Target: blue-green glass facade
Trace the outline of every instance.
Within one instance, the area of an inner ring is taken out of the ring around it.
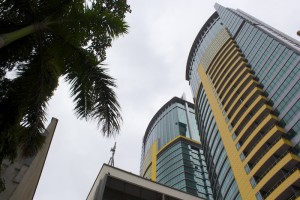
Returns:
[[[193,45],[194,45],[195,50],[193,54],[190,66],[190,84],[194,98],[197,99],[195,107],[196,111],[196,117],[197,121],[205,159],[208,167],[208,171],[211,183],[214,199],[226,199],[230,200],[235,199],[241,199],[238,188],[233,175],[222,140],[221,140],[218,128],[215,121],[209,104],[204,90],[200,85],[200,78],[197,71],[199,63],[209,46],[216,36],[222,34],[224,27],[217,13],[214,13],[200,31],[201,35],[198,35]],[[214,51],[216,53],[225,43],[227,39],[226,34],[222,40],[218,41],[219,45]]]
[[[199,136],[196,122],[194,109],[192,107],[188,107],[190,116],[189,120],[191,130],[189,130],[186,113],[186,108],[184,104],[178,102],[174,102],[166,107],[161,111],[159,116],[149,125],[147,129],[144,140],[144,147],[143,149],[146,153],[152,145],[154,141],[158,141],[158,149],[160,149],[167,143],[176,137],[180,135],[199,141]],[[181,126],[186,127],[186,133],[180,132],[180,131]]]
[[[172,144],[169,148],[158,156],[157,161],[157,182],[170,186],[202,198],[205,199],[212,199],[212,193],[208,179],[208,175],[206,165],[204,158],[203,153],[199,146],[184,140],[178,140]]]
[[[289,135],[294,145],[299,145],[300,139],[300,131],[299,127],[300,115],[300,46],[299,42],[295,40],[255,18],[240,10],[236,10],[225,8],[223,6],[216,4],[215,7],[222,22],[234,39],[250,65],[261,84],[268,97],[271,101],[273,107],[278,114],[282,124]]]
[[[149,174],[151,170],[148,166],[147,159],[148,152],[152,150],[155,141],[157,145],[156,164],[156,181],[160,183],[186,192],[205,199],[213,199],[206,165],[200,143],[200,139],[195,117],[194,105],[180,98],[174,97],[159,110],[152,119],[146,131],[143,142],[141,161],[141,175]]]
[[[208,101],[203,87],[200,87],[198,94],[198,100],[196,108],[198,114],[196,115],[199,127],[199,132],[203,134],[201,134],[201,138],[205,159],[208,167],[208,171],[215,200],[216,199],[241,199],[240,196],[237,184],[236,184],[224,146],[222,141],[220,135],[217,125],[215,121]]]

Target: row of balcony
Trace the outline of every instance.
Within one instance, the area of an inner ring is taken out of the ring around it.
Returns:
[[[242,55],[234,43],[227,43],[209,67],[207,73],[213,85],[218,96],[218,101],[223,112],[225,119],[228,124],[229,130],[233,135],[233,139],[240,155],[241,161],[245,167],[246,173],[253,188],[261,199],[287,199],[287,197],[292,199],[298,197],[300,186],[300,174],[299,170],[300,164],[300,159],[296,154],[292,152],[292,143],[284,136],[286,135],[284,129],[280,127],[278,118],[274,113],[257,79],[245,61]]]

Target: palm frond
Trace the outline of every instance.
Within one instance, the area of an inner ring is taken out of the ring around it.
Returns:
[[[113,78],[108,75],[102,65],[100,65],[95,56],[87,50],[78,49],[75,55],[72,56],[72,60],[69,60],[65,74],[65,80],[71,84],[71,94],[74,98],[75,108],[76,115],[80,118],[84,118],[87,120],[95,119],[102,128],[103,135],[110,136],[118,132],[120,128],[120,122],[122,119],[120,113],[120,107],[113,89],[116,86]]]
[[[120,106],[117,100],[115,93],[112,88],[115,87],[114,80],[109,77],[106,73],[104,69],[98,68],[94,68],[94,72],[91,76],[91,80],[95,83],[94,92],[94,100],[95,102],[92,115],[97,121],[99,126],[102,127],[102,131],[104,136],[111,136],[119,132],[122,119],[120,112]]]
[[[38,144],[43,140],[41,135],[45,130],[44,123],[46,120],[46,111],[47,103],[53,94],[54,90],[58,85],[58,79],[60,75],[60,72],[58,68],[55,64],[55,58],[52,57],[53,54],[51,54],[41,51],[38,55],[33,57],[30,63],[26,64],[19,68],[19,77],[14,80],[16,94],[15,95],[19,102],[22,116],[21,126],[27,130],[22,132],[27,137],[20,137],[20,144],[22,147],[24,155],[29,156],[35,154],[40,146]],[[42,54],[46,53],[48,56]]]
[[[88,37],[92,40],[88,48],[91,51],[95,52],[98,57],[99,55],[101,61],[106,60],[106,51],[105,53],[106,48],[110,47],[113,39],[123,34],[127,33],[128,29],[128,26],[123,18],[119,18],[112,13],[104,10],[90,10],[85,13],[85,17],[80,19],[84,19],[87,29]]]
[[[92,110],[92,106],[94,102],[92,100],[92,89],[93,85],[89,80],[89,69],[93,66],[98,64],[97,58],[92,54],[86,50],[79,48],[77,48],[71,44],[67,43],[64,49],[70,53],[67,59],[66,57],[65,71],[63,72],[65,76],[65,80],[71,85],[71,96],[74,97],[75,108],[74,109],[76,114],[78,118],[84,118],[87,120],[89,120]]]
[[[41,145],[43,140],[42,133],[44,129],[45,113],[48,101],[57,86],[59,76],[64,75],[66,80],[71,84],[71,92],[74,99],[77,116],[89,120],[95,119],[101,127],[104,135],[110,136],[119,131],[122,119],[120,115],[120,107],[113,89],[116,87],[114,79],[110,77],[101,62],[106,59],[106,49],[111,46],[112,40],[121,35],[127,33],[128,27],[124,20],[126,13],[131,12],[126,0],[110,0],[92,1],[92,6],[86,6],[83,0],[54,0],[50,1],[32,0],[3,0],[0,4],[0,34],[8,36],[12,32],[18,31],[25,27],[34,25],[35,29],[27,33],[23,33],[22,37],[11,39],[11,43],[0,50],[0,82],[0,109],[0,164],[5,157],[13,158],[18,145],[22,146],[25,155],[34,154]],[[19,70],[18,77],[12,80],[5,80],[6,73],[13,70]]]

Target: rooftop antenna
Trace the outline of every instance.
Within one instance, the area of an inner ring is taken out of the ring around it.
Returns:
[[[109,159],[108,165],[110,165],[114,167],[114,156],[116,149],[116,141],[113,148],[112,147],[110,151],[112,152],[112,156],[110,157],[110,161]]]

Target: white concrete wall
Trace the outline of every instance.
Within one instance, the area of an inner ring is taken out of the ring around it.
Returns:
[[[40,178],[47,155],[52,139],[58,120],[54,118],[52,118],[51,122],[46,130],[46,138],[45,142],[43,146],[34,158],[23,158],[19,155],[16,159],[12,164],[7,160],[4,161],[2,165],[2,176],[5,180],[6,190],[0,193],[0,199],[18,200],[29,200],[33,199],[34,194]]]

